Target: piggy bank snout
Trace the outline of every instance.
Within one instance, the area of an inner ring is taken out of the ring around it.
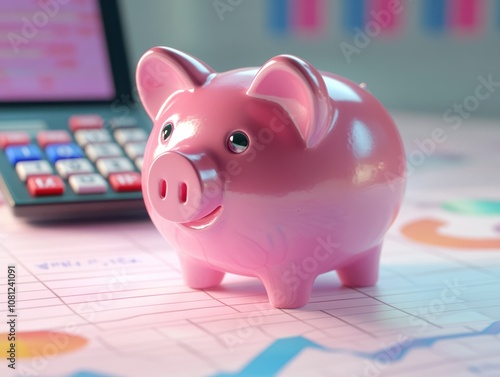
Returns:
[[[202,218],[214,210],[221,203],[222,189],[218,183],[218,177],[216,167],[207,155],[185,155],[181,153],[169,151],[155,158],[149,170],[147,178],[147,193],[153,209],[158,215],[167,220],[180,223],[188,222]]]

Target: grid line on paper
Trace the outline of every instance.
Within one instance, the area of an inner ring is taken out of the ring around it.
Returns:
[[[441,326],[431,323],[431,322],[424,318],[418,317],[410,313],[395,306],[385,302],[379,299],[375,296],[372,296],[366,293],[365,294],[369,297],[370,297],[384,305],[388,306],[396,310],[400,311],[405,314],[412,317],[420,319],[426,322],[431,325],[438,327],[442,327]],[[357,291],[357,287],[352,289],[356,289]]]
[[[39,282],[46,287],[46,289],[50,291],[53,295],[61,301],[62,305],[66,307],[69,310],[76,316],[85,322],[91,325],[91,324],[87,319],[82,317],[82,316],[67,305],[65,303],[60,296],[56,293],[41,280],[34,274],[32,272],[23,262],[23,261],[13,255],[12,254],[9,249],[7,251],[11,257],[15,260]]]
[[[193,326],[197,328],[205,333],[209,336],[212,336],[212,334],[205,329],[196,322],[188,318],[187,321],[189,323]],[[222,341],[218,336],[215,336],[215,339],[223,348],[225,345]]]
[[[346,325],[350,326],[367,335],[371,337],[371,338],[375,338],[376,336],[373,334],[361,328],[356,325],[350,323],[332,314],[327,311],[322,310],[322,312],[340,321],[345,323]]]

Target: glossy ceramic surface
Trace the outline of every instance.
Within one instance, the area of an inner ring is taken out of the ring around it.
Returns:
[[[186,284],[194,288],[204,289],[218,285],[226,272],[256,277],[262,281],[273,305],[284,308],[300,307],[308,302],[314,280],[321,273],[336,270],[342,282],[350,286],[366,286],[375,284],[378,278],[379,258],[384,235],[398,213],[405,187],[405,155],[398,131],[388,112],[364,87],[336,75],[318,71],[303,59],[286,55],[274,57],[260,68],[246,68],[218,73],[196,58],[170,48],[157,47],[148,51],[138,63],[137,84],[142,103],[155,124],[146,148],[142,179],[144,197],[151,219],[160,232],[178,251]]]

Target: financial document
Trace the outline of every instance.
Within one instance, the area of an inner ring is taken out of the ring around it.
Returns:
[[[367,288],[342,287],[334,271],[320,276],[314,286],[310,304],[298,309],[277,309],[270,306],[263,285],[255,279],[227,274],[220,287],[208,290],[194,290],[184,286],[176,254],[148,220],[126,220],[119,222],[31,225],[12,217],[6,204],[0,204],[0,351],[0,376],[82,377],[183,376],[322,376],[360,377],[395,376],[500,376],[500,121],[480,120],[448,125],[440,116],[396,114],[395,118],[403,136],[408,160],[408,189],[400,214],[385,238],[378,285]],[[15,370],[9,367],[11,319],[15,322]],[[9,306],[8,288],[15,284],[15,307]]]

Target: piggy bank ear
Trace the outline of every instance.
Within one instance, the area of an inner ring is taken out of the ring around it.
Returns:
[[[146,52],[139,61],[136,73],[136,81],[140,98],[147,112],[152,119],[155,119],[160,109],[164,104],[170,95],[179,90],[189,90],[202,85],[206,82],[208,76],[214,72],[210,67],[203,62],[189,55],[171,48],[161,47],[155,47]]]
[[[309,63],[294,56],[282,55],[271,59],[259,70],[247,92],[250,96],[264,99],[275,102],[285,109],[298,129],[308,148],[316,146],[328,132],[332,125],[333,110],[332,105],[325,83],[320,73]]]

